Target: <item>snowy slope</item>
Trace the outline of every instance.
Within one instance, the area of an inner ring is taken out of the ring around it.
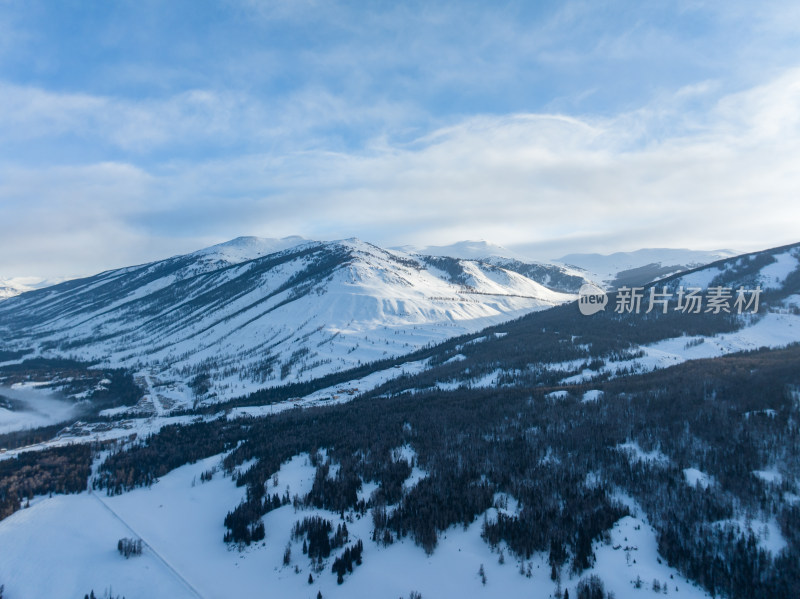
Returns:
[[[185,384],[198,375],[211,375],[211,395],[220,398],[237,396],[256,388],[315,377],[378,359],[409,353],[419,347],[574,299],[573,295],[556,292],[517,272],[475,261],[459,261],[459,279],[418,257],[382,249],[355,239],[323,243],[294,238],[279,240],[239,239],[194,253],[144,265],[116,270],[29,293],[24,300],[6,300],[0,307],[0,329],[5,348],[33,347],[42,356],[69,356],[138,369],[145,382],[150,375],[185,385],[175,398],[191,399]]]
[[[709,265],[675,277],[666,282],[669,288],[699,288],[705,292],[710,287],[721,286],[729,288],[734,299],[738,288],[753,289],[759,286],[762,290],[759,308],[756,314],[745,314],[739,317],[740,323],[738,330],[709,336],[688,336],[680,334],[651,343],[635,346],[641,355],[627,360],[609,361],[595,370],[587,370],[563,380],[564,384],[581,383],[594,377],[609,374],[613,376],[629,372],[645,372],[678,364],[691,360],[721,357],[728,354],[765,348],[777,348],[800,342],[800,313],[795,305],[800,279],[800,246],[794,245],[759,253],[751,254]],[[552,368],[572,369],[579,365],[579,360],[571,363],[552,364]]]
[[[431,358],[432,366],[408,383],[408,389],[437,388],[448,391],[463,386],[475,388],[535,384],[538,371],[565,373],[559,382],[568,385],[664,368],[692,360],[721,357],[728,354],[765,348],[778,348],[800,342],[800,243],[731,258],[656,281],[651,285],[658,294],[667,289],[669,314],[659,319],[660,306],[656,305],[656,314],[647,315],[649,291],[643,287],[640,310],[635,313],[617,314],[617,297],[612,295],[607,310],[591,316],[582,316],[576,305],[564,306],[548,313],[530,315],[523,323],[502,325],[493,334],[478,337],[466,343],[471,349],[461,356],[462,370],[453,367],[460,347],[442,346],[441,355]],[[705,301],[699,314],[685,314],[678,311],[679,288],[698,288]],[[710,288],[728,289],[730,300],[725,311],[715,314],[709,306]],[[742,314],[736,314],[737,290],[743,287],[745,303],[753,299],[751,291],[760,287],[759,307],[742,305]],[[618,352],[607,349],[617,330],[623,335],[633,326],[642,342],[628,336],[619,339]],[[523,340],[525,331],[541,335],[529,355]],[[569,359],[552,359],[565,348],[574,356]],[[595,343],[605,349],[600,353],[592,347]],[[700,334],[698,330],[713,331]]]
[[[219,465],[219,455],[174,470],[152,486],[113,497],[89,493],[36,499],[31,506],[0,522],[0,547],[15,547],[0,553],[0,580],[5,581],[7,597],[79,597],[93,589],[98,596],[105,588],[127,597],[191,597],[218,598],[252,596],[266,592],[269,597],[316,597],[318,590],[326,599],[384,597],[408,597],[413,590],[428,598],[496,597],[546,599],[555,591],[545,553],[538,553],[521,563],[506,548],[504,564],[481,537],[482,515],[466,528],[456,525],[444,532],[434,554],[428,555],[407,538],[386,547],[371,541],[372,519],[345,513],[351,541],[364,541],[364,561],[338,585],[330,569],[333,555],[319,572],[313,570],[299,543],[289,536],[294,522],[315,514],[340,524],[340,514],[312,508],[296,510],[290,504],[265,514],[266,540],[240,551],[223,543],[223,514],[243,497],[245,490],[217,472],[209,482],[200,482],[200,474]],[[659,559],[654,531],[640,517],[632,516],[619,520],[611,530],[609,544],[595,543],[596,565],[580,575],[598,574],[618,599],[649,596],[651,580],[669,581],[669,592],[690,599],[708,596]],[[302,454],[284,463],[276,474],[278,485],[268,491],[302,495],[309,491],[316,471]],[[141,538],[145,544],[143,555],[126,559],[116,551],[117,540],[123,537]],[[575,597],[578,580],[565,569],[562,587]],[[291,548],[290,565],[282,564],[286,545]],[[487,519],[496,519],[497,507],[486,511]],[[637,576],[646,582],[642,589],[633,588]],[[482,584],[478,572],[483,565],[487,583]]]
[[[269,238],[262,238],[251,236],[242,236],[229,241],[202,249],[188,255],[198,259],[199,263],[209,270],[243,262],[285,250],[293,248],[311,241],[300,236],[291,236],[279,239]]]
[[[474,260],[498,265],[528,275],[536,272],[535,280],[545,284],[550,280],[557,280],[566,277],[575,277],[602,285],[608,288],[615,288],[622,284],[642,284],[719,260],[735,256],[739,253],[731,250],[700,251],[685,249],[647,248],[629,252],[618,252],[607,255],[584,253],[573,253],[548,262],[536,261],[505,247],[482,240],[474,241],[463,241],[447,245],[416,246],[412,245],[395,248],[406,253],[430,256],[448,257],[465,260]],[[579,289],[580,285],[576,280],[565,285],[562,280],[562,289],[571,288]]]

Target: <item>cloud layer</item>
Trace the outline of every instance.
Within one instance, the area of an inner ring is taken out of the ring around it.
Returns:
[[[0,30],[13,34],[15,49],[0,43],[0,276],[72,276],[163,257],[243,234],[337,238],[356,236],[381,244],[443,244],[467,238],[486,238],[544,259],[572,251],[617,251],[649,246],[756,249],[799,240],[800,71],[788,49],[797,47],[795,30],[786,23],[800,18],[786,3],[765,4],[755,14],[736,2],[720,13],[715,5],[679,4],[669,15],[652,6],[637,13],[622,3],[602,14],[594,3],[560,3],[531,14],[527,3],[510,3],[492,12],[440,2],[361,12],[347,3],[231,3],[213,25],[203,13],[164,40],[164,32],[180,15],[139,12],[94,16],[85,46],[62,57],[55,51],[69,41],[63,34],[48,46],[36,34],[15,2],[0,3]],[[71,73],[82,54],[102,47],[110,54]],[[118,53],[122,31],[138,44]],[[34,61],[36,39],[44,48]]]

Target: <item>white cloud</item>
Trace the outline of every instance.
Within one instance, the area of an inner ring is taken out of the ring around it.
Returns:
[[[231,93],[220,94],[204,90],[190,90],[167,98],[141,101],[80,93],[53,92],[33,87],[0,82],[0,132],[5,140],[30,142],[34,138],[52,139],[67,135],[82,138],[90,144],[100,141],[125,150],[144,152],[166,145],[188,145],[199,140],[223,139],[228,140],[242,136],[243,131],[257,139],[260,131],[268,130],[270,122],[260,106],[249,98]]]
[[[116,151],[137,161],[147,161],[160,154],[203,156],[232,152],[245,153],[266,148],[278,149],[318,147],[336,135],[331,129],[339,128],[351,130],[378,124],[396,129],[411,116],[421,118],[419,110],[400,102],[381,100],[362,105],[355,104],[322,88],[303,88],[282,99],[261,100],[245,93],[195,89],[160,98],[141,100],[65,92],[54,92],[30,86],[21,86],[0,81],[0,136],[8,147],[18,144],[28,148],[38,143],[58,148],[61,143],[71,151],[70,139],[80,140],[81,151],[88,153]]]
[[[403,145],[380,137],[361,152],[302,151],[247,154],[202,162],[174,161],[145,168],[119,163],[41,168],[3,167],[0,173],[0,203],[5,230],[0,245],[0,272],[4,277],[89,272],[155,258],[243,234],[281,236],[295,233],[318,238],[362,237],[381,244],[442,243],[481,236],[506,245],[534,244],[546,259],[556,251],[627,250],[645,246],[755,249],[798,240],[800,213],[796,199],[800,177],[800,69],[793,69],[762,85],[711,101],[714,82],[661,98],[645,108],[612,118],[592,119],[540,114],[472,117]],[[72,113],[89,110],[95,100],[77,96],[61,107],[66,115],[52,122],[69,124]],[[191,120],[173,125],[175,131],[192,130]],[[202,105],[218,100],[201,97],[184,100]],[[691,109],[698,96],[704,99],[699,109]],[[564,247],[563,238],[576,244]]]

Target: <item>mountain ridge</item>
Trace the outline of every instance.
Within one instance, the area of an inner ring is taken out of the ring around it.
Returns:
[[[574,295],[554,291],[514,271],[475,261],[444,260],[432,265],[431,260],[389,251],[356,239],[320,243],[296,238],[280,240],[285,247],[273,253],[274,241],[240,237],[225,244],[147,264],[123,268],[28,293],[0,303],[0,324],[7,350],[36,347],[36,355],[77,358],[167,375],[185,386],[195,377],[209,372],[218,383],[213,392],[226,397],[251,390],[254,385],[306,379],[392,355],[398,355],[451,336],[573,299]]]

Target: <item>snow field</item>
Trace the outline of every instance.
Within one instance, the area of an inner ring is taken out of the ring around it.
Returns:
[[[466,528],[456,525],[443,533],[433,555],[427,555],[407,537],[385,548],[371,541],[372,523],[369,513],[361,519],[346,513],[350,544],[360,539],[364,542],[364,560],[340,587],[330,569],[333,558],[344,550],[335,550],[322,572],[316,573],[301,549],[302,541],[289,541],[293,522],[315,514],[340,524],[339,514],[315,509],[296,510],[289,504],[264,515],[265,541],[240,550],[222,543],[224,515],[241,501],[245,492],[218,471],[209,482],[200,483],[200,474],[219,465],[221,455],[173,470],[152,486],[113,497],[88,493],[43,498],[0,523],[0,575],[9,597],[53,598],[81,596],[93,588],[97,594],[107,588],[128,597],[215,597],[252,596],[314,598],[319,590],[326,599],[389,597],[407,597],[412,590],[427,598],[499,597],[546,599],[555,589],[544,552],[521,562],[503,546],[494,551],[481,539],[482,515]],[[706,596],[658,560],[654,532],[641,520],[630,516],[617,523],[611,533],[611,544],[596,543],[597,564],[583,575],[598,574],[619,599],[649,597],[649,586],[654,578],[679,586],[681,598]],[[285,462],[277,473],[277,486],[270,477],[266,491],[302,496],[310,490],[315,471],[306,454]],[[117,539],[136,535],[147,543],[143,555],[125,560],[116,550]],[[511,514],[520,509],[513,497],[496,497],[496,503]],[[570,577],[565,567],[561,585],[574,596],[579,577]],[[288,542],[291,548],[291,565],[283,566],[283,555]],[[407,459],[410,448],[398,448],[398,458]],[[644,582],[642,590],[632,587],[637,574]],[[375,487],[373,482],[361,490],[366,497]],[[486,578],[485,586],[477,573],[482,564]],[[498,509],[490,507],[485,517],[492,518]],[[625,561],[627,552],[636,563]],[[530,564],[531,578],[524,574]],[[307,584],[311,572],[314,584]]]

